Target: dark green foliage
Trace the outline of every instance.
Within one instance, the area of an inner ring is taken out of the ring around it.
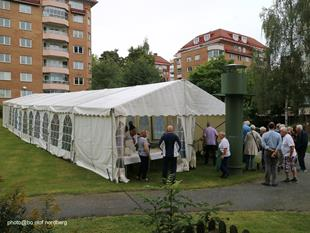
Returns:
[[[18,187],[14,192],[3,197],[0,201],[0,232],[3,233],[40,233],[50,233],[54,232],[54,226],[50,224],[46,224],[45,220],[52,220],[56,212],[59,210],[57,204],[56,206],[55,201],[52,197],[47,197],[44,201],[45,205],[42,210],[32,210],[30,215],[26,215],[25,196],[23,192]],[[42,224],[35,224],[36,219],[37,220],[43,221]]]
[[[214,219],[211,219],[208,223],[208,231],[214,231],[216,228],[216,223]]]
[[[230,228],[230,233],[238,233],[238,230],[236,226],[235,225],[231,225]]]
[[[219,233],[226,233],[227,231],[225,222],[221,221],[219,221]]]
[[[203,64],[198,66],[190,73],[189,80],[193,83],[201,88],[211,94],[216,94],[220,93],[221,89],[221,76],[225,71],[225,67],[228,63],[229,64],[233,62],[227,62],[223,56],[213,59]]]
[[[206,229],[205,224],[202,220],[200,220],[197,222],[196,229],[197,233],[205,233],[206,232],[205,227]]]

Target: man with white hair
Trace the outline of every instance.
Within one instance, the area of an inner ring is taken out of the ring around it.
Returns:
[[[296,128],[296,134],[297,132],[296,141],[296,149],[298,157],[298,159],[301,171],[306,172],[307,172],[304,159],[305,157],[306,152],[308,144],[308,137],[307,133],[303,130],[303,126],[301,125],[297,125]]]
[[[221,164],[220,169],[222,172],[221,178],[226,178],[229,176],[228,167],[228,160],[231,155],[230,149],[230,145],[229,142],[225,136],[225,134],[224,132],[220,132],[219,134],[220,144],[219,142],[219,147],[221,159]]]
[[[280,129],[280,133],[282,137],[282,139],[281,150],[284,157],[284,169],[286,174],[286,178],[283,182],[288,182],[292,181],[293,182],[297,182],[297,169],[296,171],[297,154],[295,148],[295,144],[293,139],[291,135],[288,132],[287,128],[282,126]],[[290,181],[289,177],[289,172],[291,171],[293,175],[293,177]]]

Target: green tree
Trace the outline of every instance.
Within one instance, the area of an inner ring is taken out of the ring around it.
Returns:
[[[92,65],[92,76],[93,74],[92,83],[92,89],[99,89],[108,88],[119,87],[123,85],[122,78],[122,68],[123,60],[118,54],[118,50],[113,50],[115,51],[107,51],[103,52],[99,59],[98,57],[93,56]]]
[[[148,42],[145,40],[142,46],[139,46],[136,48],[131,47],[128,51],[129,53],[125,60],[123,77],[123,81],[126,86],[140,85],[145,84],[153,83],[161,81],[159,73],[155,66],[154,61],[154,57],[150,51]]]
[[[287,123],[288,110],[289,105],[296,114],[299,108],[304,104],[305,98],[305,94],[309,93],[309,83],[306,78],[305,71],[305,62],[308,55],[304,45],[305,41],[304,32],[302,32],[305,28],[306,23],[302,21],[300,6],[299,4],[304,0],[276,0],[270,8],[264,8],[261,14],[263,22],[262,28],[266,37],[268,49],[268,53],[270,56],[269,64],[265,68],[268,73],[269,71],[269,86],[265,93],[268,94],[273,103],[275,109],[281,109],[285,114],[285,123]],[[310,8],[306,0],[302,6]],[[303,8],[302,12],[307,11]]]
[[[225,60],[224,56],[220,56],[220,57],[211,60],[203,64],[198,66],[190,73],[189,78],[190,81],[204,90],[211,94],[215,94],[220,93],[221,89],[221,77],[222,73],[224,73],[226,65],[232,63],[230,60],[229,62]]]

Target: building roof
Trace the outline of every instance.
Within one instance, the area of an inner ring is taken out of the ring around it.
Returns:
[[[160,56],[156,53],[154,53],[155,64],[160,65],[170,65],[171,63],[163,58],[163,57]]]
[[[182,47],[178,52],[181,52],[189,49],[196,46],[203,44],[212,42],[213,40],[222,39],[233,42],[233,43],[237,43],[260,49],[263,49],[267,47],[255,39],[241,34],[229,31],[222,29],[216,29],[218,30],[211,31],[200,35],[194,38]],[[233,35],[237,35],[239,36],[239,40],[237,41],[233,39]],[[210,34],[210,37],[206,42],[204,36]],[[200,40],[195,45],[194,41],[197,37]],[[242,36],[246,38],[246,42],[245,42],[241,40]]]

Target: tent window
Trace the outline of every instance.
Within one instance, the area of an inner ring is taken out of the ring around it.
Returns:
[[[22,112],[20,111],[18,111],[18,130],[21,131],[22,121]]]
[[[39,112],[36,112],[35,119],[34,135],[35,138],[39,138],[40,136],[40,116]]]
[[[14,124],[14,128],[17,129],[17,109],[14,109],[14,120],[13,118]]]
[[[58,146],[59,132],[59,119],[58,114],[54,114],[54,115],[51,122],[51,144],[57,147]]]
[[[125,124],[121,122],[120,121],[116,131],[116,145],[117,153],[119,158],[123,157],[124,153],[124,149],[125,135]],[[118,161],[117,159],[117,167],[124,167],[123,162],[120,158]]]
[[[149,130],[149,117],[147,116],[142,116],[144,117],[140,117],[139,123],[139,127],[140,131],[143,130]]]
[[[153,140],[159,140],[164,132],[165,132],[165,126],[164,117],[162,116],[158,116],[160,117],[155,117],[153,118],[152,127],[153,136]]]
[[[32,110],[29,114],[29,131],[28,132],[30,136],[32,136],[33,128],[33,115]]]
[[[176,135],[179,137],[181,143],[181,147],[180,154],[182,158],[185,158],[186,157],[185,148],[185,143],[184,130],[180,119],[177,119],[177,126],[175,131]]]
[[[12,107],[8,108],[10,109],[9,112],[9,125],[12,125]]]
[[[23,133],[26,134],[27,134],[27,129],[28,117],[26,111],[24,111],[23,114]]]
[[[42,133],[43,139],[46,143],[48,140],[48,126],[49,122],[48,115],[46,112],[43,117],[43,126]]]
[[[63,130],[62,143],[62,149],[69,151],[71,151],[71,140],[72,128],[72,124],[71,119],[69,115],[67,115],[64,120]]]

